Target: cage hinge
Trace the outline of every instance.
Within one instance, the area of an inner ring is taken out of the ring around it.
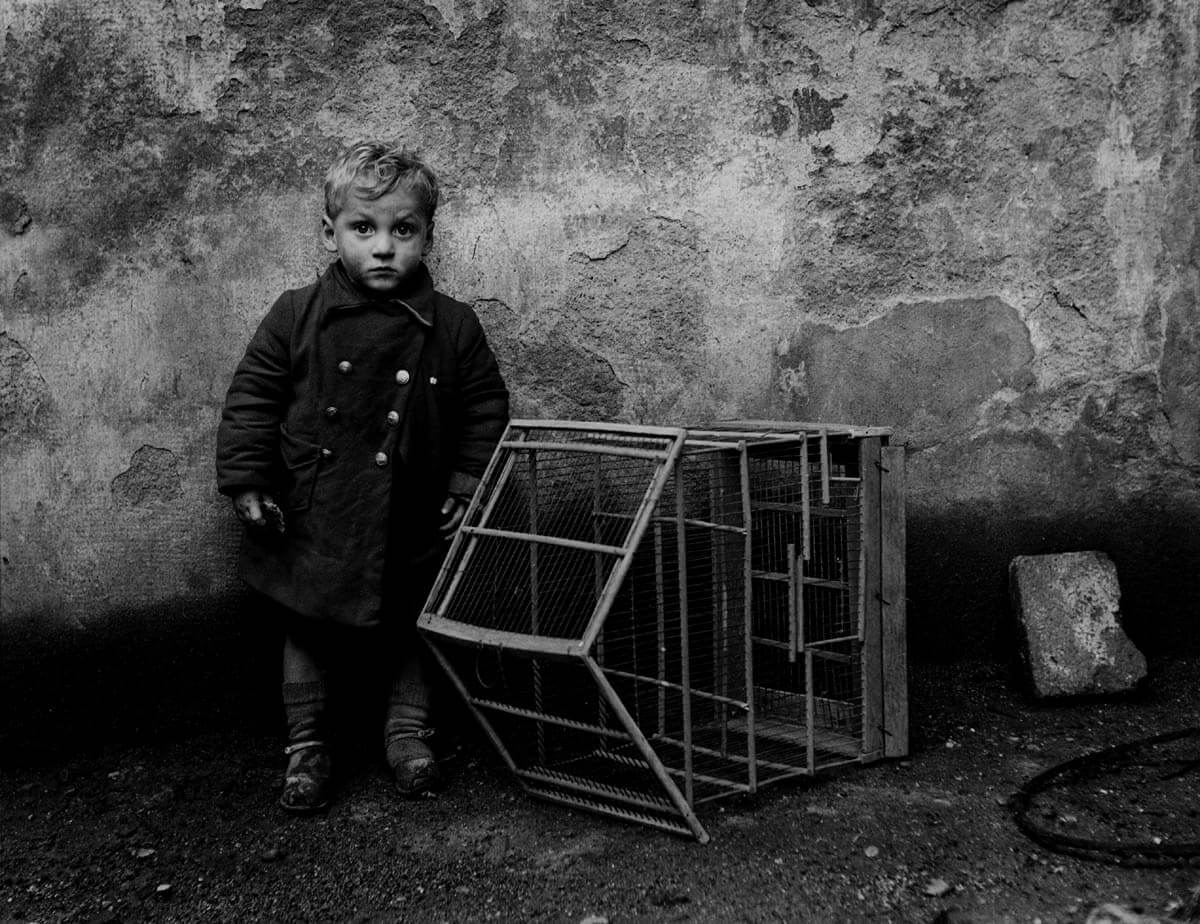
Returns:
[[[880,593],[876,592],[875,595],[876,599],[884,605],[888,606],[892,605],[892,601],[885,599]]]
[[[884,473],[889,473],[890,469],[884,465],[880,461],[876,460],[874,463],[879,470]]]

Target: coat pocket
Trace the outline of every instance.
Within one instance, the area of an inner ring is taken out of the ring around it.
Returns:
[[[291,511],[304,511],[311,505],[321,454],[321,446],[296,436],[284,426],[281,430],[280,448],[281,456],[284,466],[284,475],[282,489],[282,500],[284,508]]]

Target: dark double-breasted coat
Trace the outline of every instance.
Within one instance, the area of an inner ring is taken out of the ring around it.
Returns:
[[[218,430],[217,463],[218,489],[231,497],[250,488],[274,494],[283,510],[285,529],[248,528],[238,570],[249,585],[303,616],[360,626],[376,625],[401,601],[410,611],[445,548],[437,534],[441,506],[448,495],[471,496],[508,419],[508,393],[479,321],[470,307],[435,291],[423,264],[409,286],[388,300],[370,299],[354,287],[337,261],[314,284],[282,294],[255,333],[233,377]]]

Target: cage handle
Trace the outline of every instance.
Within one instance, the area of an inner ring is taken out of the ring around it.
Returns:
[[[484,653],[488,650],[481,642],[477,649],[475,661],[475,677],[482,689],[491,690],[507,687],[507,681],[502,660],[503,650],[503,645],[497,646],[494,651],[496,666],[496,680],[490,683],[484,678],[481,668]]]

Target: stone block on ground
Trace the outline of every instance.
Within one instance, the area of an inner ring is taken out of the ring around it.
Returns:
[[[1119,622],[1120,590],[1115,565],[1103,552],[1087,551],[1057,554],[1017,557],[1010,563],[1009,586],[1013,610],[1022,634],[1022,655],[1028,669],[1035,694],[1040,697],[1109,694],[1129,690],[1146,675],[1146,659],[1126,635]]]

